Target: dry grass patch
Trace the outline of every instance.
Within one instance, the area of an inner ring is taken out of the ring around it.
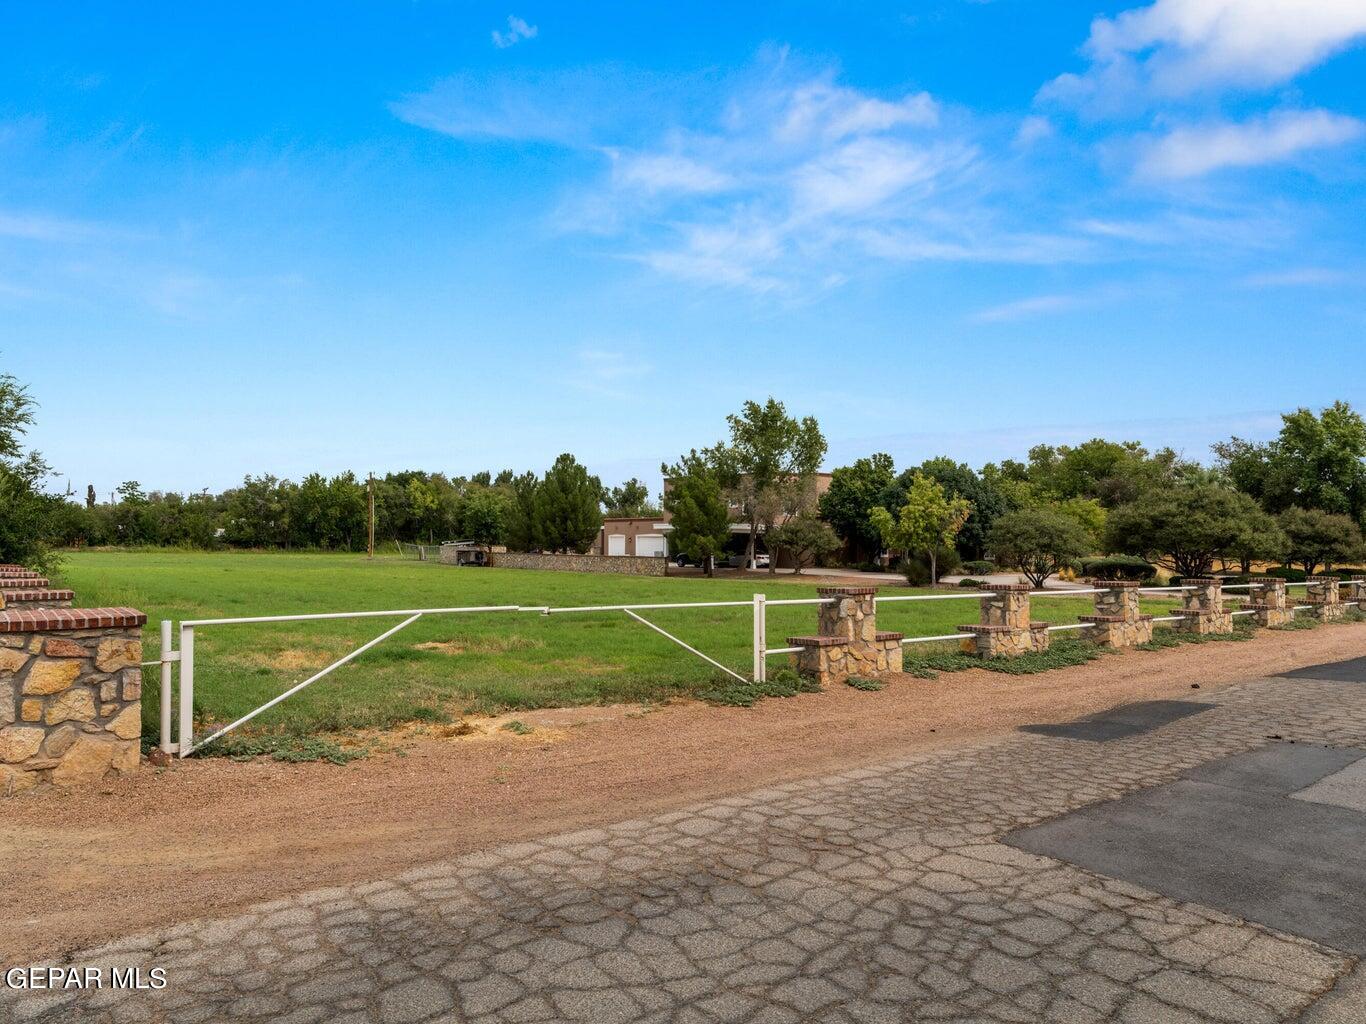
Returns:
[[[544,641],[516,635],[507,636],[458,636],[443,640],[433,640],[412,645],[415,650],[434,651],[450,655],[459,655],[468,653],[483,654],[495,654],[534,649],[546,647]]]

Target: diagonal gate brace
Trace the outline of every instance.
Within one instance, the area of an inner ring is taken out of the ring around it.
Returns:
[[[750,682],[739,674],[708,656],[629,609],[622,609],[627,615],[670,640],[681,647],[729,675],[742,683]]]

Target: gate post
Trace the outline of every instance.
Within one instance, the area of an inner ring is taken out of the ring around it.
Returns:
[[[753,597],[753,680],[757,683],[766,681],[766,594],[756,593]]]

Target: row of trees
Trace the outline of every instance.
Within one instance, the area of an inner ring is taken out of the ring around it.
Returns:
[[[1235,565],[1247,572],[1254,563],[1284,561],[1302,566],[1306,572],[1366,558],[1361,527],[1366,514],[1366,421],[1341,401],[1317,414],[1303,408],[1283,417],[1281,434],[1271,442],[1256,445],[1236,438],[1213,447],[1218,460],[1213,468],[1182,459],[1169,448],[1151,453],[1136,442],[1092,440],[1077,446],[1039,446],[1028,452],[1028,461],[988,464],[979,472],[940,457],[896,475],[890,456],[877,454],[836,470],[819,506],[855,561],[886,548],[907,553],[908,576],[935,580],[946,563],[991,557],[1000,565],[1019,569],[1036,584],[1088,554],[1105,551],[1145,558],[1180,575],[1196,575]]]
[[[368,541],[368,482],[349,472],[330,477],[312,473],[297,483],[267,475],[247,477],[241,486],[218,494],[145,491],[136,480],[123,483],[109,502],[99,504],[90,492],[84,505],[49,496],[42,500],[42,537],[53,545],[140,545],[209,548],[221,545],[255,548],[362,550]],[[409,470],[374,479],[376,534],[381,539],[433,543],[456,538],[542,550],[583,550],[594,541],[604,515],[657,515],[646,486],[636,479],[607,490],[569,455],[562,455],[545,475],[482,472],[467,478]]]
[[[672,521],[671,548],[708,565],[729,546],[737,521],[747,529],[747,560],[761,537],[770,552],[785,551],[799,568],[840,551],[846,563],[870,563],[888,548],[901,555],[913,581],[932,581],[960,563],[990,559],[1040,580],[1089,554],[1113,551],[1149,560],[1183,576],[1271,561],[1298,563],[1308,572],[1365,558],[1361,528],[1366,517],[1366,421],[1346,403],[1286,414],[1277,438],[1258,444],[1235,437],[1214,446],[1216,465],[1205,467],[1166,449],[1150,452],[1138,443],[1094,439],[1075,446],[1037,446],[1021,461],[990,462],[979,470],[940,456],[898,473],[890,456],[877,453],[832,471],[829,489],[817,499],[816,476],[828,446],[815,418],[792,416],[772,397],[728,417],[726,438],[660,467],[669,481],[662,502]],[[416,471],[389,474],[370,483],[350,473],[307,476],[298,483],[260,475],[220,494],[145,492],[135,480],[124,483],[108,503],[98,503],[91,488],[83,504],[43,491],[50,471],[39,453],[24,449],[36,406],[21,382],[0,373],[0,559],[44,566],[51,545],[99,544],[361,549],[367,541],[368,489],[373,486],[377,535],[380,539],[434,542],[458,537],[523,550],[584,551],[595,542],[604,516],[657,515],[647,487],[636,479],[609,490],[570,454],[562,454],[545,473],[481,472],[466,478]]]

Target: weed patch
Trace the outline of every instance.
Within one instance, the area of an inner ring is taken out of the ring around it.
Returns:
[[[859,676],[849,676],[845,681],[848,686],[861,691],[870,692],[880,691],[883,687],[882,683],[870,678]]]
[[[297,763],[323,761],[341,766],[366,755],[364,750],[345,750],[330,740],[290,734],[268,734],[258,736],[226,737],[205,748],[197,755],[207,757],[227,757],[237,761],[247,761],[259,757],[269,757],[278,762]]]
[[[501,727],[502,730],[507,731],[519,736],[527,735],[533,732],[534,728],[519,720],[515,719],[504,723]]]
[[[762,699],[794,697],[799,693],[813,693],[822,692],[819,684],[791,669],[776,669],[765,682],[727,683],[701,691],[698,696],[703,700],[716,705],[750,707]]]
[[[1059,668],[1083,664],[1101,657],[1106,651],[1090,641],[1070,637],[1052,641],[1048,650],[1031,653],[1012,658],[1002,657],[982,658],[959,651],[918,652],[905,656],[903,671],[918,678],[933,679],[941,672],[956,672],[975,668],[1015,675],[1033,674]]]

